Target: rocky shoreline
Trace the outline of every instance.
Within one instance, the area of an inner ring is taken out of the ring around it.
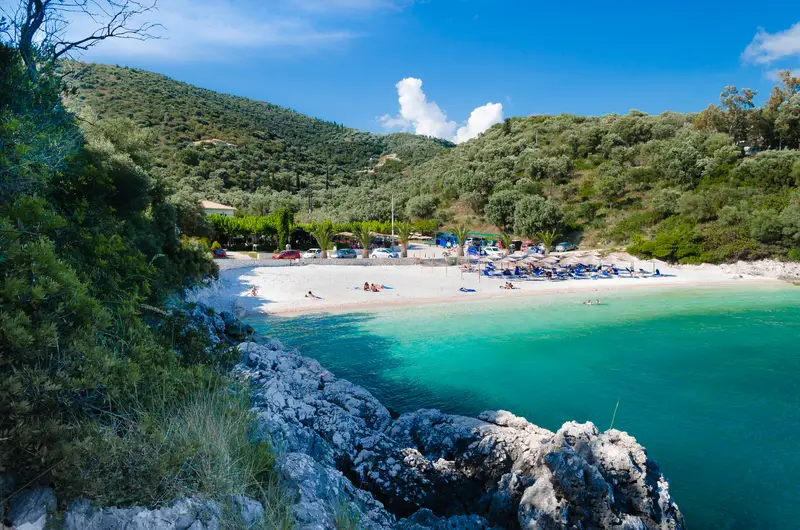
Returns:
[[[447,414],[429,408],[400,415],[389,410],[365,389],[331,374],[315,360],[285,349],[277,339],[239,343],[242,360],[234,369],[235,377],[250,384],[257,437],[269,441],[277,453],[275,468],[290,500],[297,530],[335,529],[344,509],[349,519],[364,530],[483,529],[497,528],[526,529],[599,528],[679,530],[685,528],[682,514],[669,494],[669,484],[657,465],[631,435],[613,429],[602,433],[591,423],[566,422],[557,432],[548,431],[506,411],[487,411],[475,418]],[[93,507],[88,501],[75,501],[63,516],[63,529],[103,530],[116,528],[201,530],[221,528],[223,512],[243,528],[263,528],[264,508],[255,500],[232,495],[225,503],[193,498],[177,500],[161,509]],[[5,522],[18,530],[42,530],[56,504],[53,490],[39,488],[18,494],[12,501]],[[199,305],[189,311],[196,323],[218,336],[247,336],[247,331],[231,314],[215,315]]]
[[[591,423],[568,422],[554,434],[506,411],[486,411],[477,418],[445,414],[437,410],[423,410],[399,415],[393,414],[365,389],[332,375],[314,360],[284,349],[277,339],[262,344],[242,343],[243,363],[237,367],[237,376],[250,379],[260,435],[269,440],[279,451],[278,470],[284,482],[300,500],[294,509],[299,529],[333,528],[334,500],[343,498],[356,511],[363,529],[474,528],[579,528],[684,529],[683,517],[669,493],[669,486],[658,466],[632,436],[614,429],[602,433]]]

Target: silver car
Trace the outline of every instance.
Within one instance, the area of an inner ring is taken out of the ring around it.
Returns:
[[[356,251],[352,249],[347,248],[343,249],[339,249],[329,253],[329,258],[334,259],[356,259],[357,255]]]

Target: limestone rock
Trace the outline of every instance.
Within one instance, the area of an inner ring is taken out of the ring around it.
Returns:
[[[56,498],[52,489],[48,488],[38,488],[21,492],[12,498],[10,504],[6,519],[14,530],[42,530],[46,525],[48,512],[55,510],[56,506]]]
[[[276,462],[276,467],[282,482],[290,495],[296,497],[297,501],[293,509],[298,530],[319,530],[334,528],[337,515],[342,510],[350,510],[352,517],[358,521],[359,528],[366,530],[390,529],[394,522],[394,517],[384,510],[383,506],[365,491],[355,488],[349,480],[339,471],[322,465],[309,456],[301,453],[288,453],[281,456]]]
[[[86,500],[77,501],[71,504],[64,517],[64,530],[113,530],[117,529],[136,530],[217,530],[224,526],[223,519],[237,528],[260,528],[264,518],[264,510],[262,505],[253,499],[240,495],[229,496],[226,510],[216,501],[197,498],[178,499],[167,506],[153,510],[140,507],[124,508],[106,508],[93,506]]]
[[[601,434],[593,424],[568,422],[554,434],[506,411],[489,411],[472,418],[426,409],[393,417],[369,392],[347,381],[339,380],[313,360],[287,350],[277,341],[266,344],[243,343],[239,375],[250,379],[254,410],[258,418],[259,432],[283,454],[277,462],[281,477],[300,498],[295,513],[301,528],[326,528],[333,518],[332,503],[338,498],[354,499],[370,528],[386,528],[397,515],[397,528],[487,528],[491,525],[515,528],[637,528],[678,530],[684,528],[682,516],[669,494],[668,483],[641,446],[631,436],[613,429]]]
[[[398,522],[395,528],[400,530],[490,530],[494,528],[484,519],[476,515],[467,515],[453,516],[448,518],[435,516],[431,510],[424,508],[415,513],[411,516]]]

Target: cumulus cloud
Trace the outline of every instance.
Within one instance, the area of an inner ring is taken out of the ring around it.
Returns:
[[[756,64],[767,65],[775,62],[781,59],[800,55],[800,21],[786,30],[770,34],[762,28],[759,29],[752,41],[747,47],[742,54],[742,59],[746,62]]]
[[[398,100],[400,108],[397,116],[384,115],[379,118],[382,126],[388,129],[401,129],[419,134],[437,137],[461,143],[477,136],[494,124],[501,122],[503,118],[503,107],[501,103],[489,103],[473,110],[465,124],[460,127],[455,121],[449,120],[445,112],[433,101],[428,101],[427,97],[422,88],[422,79],[410,77],[403,79],[395,85],[398,93]]]
[[[154,22],[163,26],[152,31],[159,39],[142,41],[111,39],[85,53],[87,59],[106,59],[147,58],[180,61],[227,61],[232,57],[259,58],[270,53],[282,57],[299,52],[311,52],[329,48],[363,36],[361,29],[353,29],[352,15],[361,14],[365,17],[397,9],[404,5],[404,0],[310,0],[303,2],[291,0],[167,0],[158,3],[158,9],[132,20],[131,25],[138,25],[144,22]],[[91,33],[98,26],[96,21],[79,13],[71,13],[68,38],[79,38]]]
[[[493,125],[503,120],[503,105],[500,103],[491,103],[491,102],[473,110],[466,124],[457,130],[455,138],[456,143],[464,142],[477,136]]]

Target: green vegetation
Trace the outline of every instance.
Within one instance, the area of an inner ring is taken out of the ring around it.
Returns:
[[[215,497],[242,492],[278,504],[270,451],[263,443],[250,443],[252,421],[246,396],[232,394],[233,384],[226,374],[238,351],[215,343],[184,311],[158,309],[165,297],[203,278],[216,275],[207,240],[194,238],[210,228],[199,215],[199,204],[178,202],[153,152],[154,136],[125,117],[78,120],[61,105],[64,88],[50,46],[19,51],[15,42],[0,42],[0,303],[0,468],[19,488],[38,483],[54,486],[63,504],[82,496],[107,504],[160,504],[179,496],[200,494]],[[277,226],[290,224],[278,215]],[[12,491],[1,491],[3,502]]]
[[[340,231],[366,220],[384,224],[390,217],[392,196],[400,220],[430,223],[430,232],[441,226],[455,226],[469,218],[474,227],[529,237],[555,230],[571,241],[589,246],[626,245],[642,255],[698,262],[773,257],[795,259],[800,253],[800,132],[800,82],[786,72],[762,107],[755,106],[753,91],[726,87],[719,102],[696,114],[665,113],[654,117],[634,110],[626,115],[587,117],[568,115],[510,118],[475,139],[455,147],[439,140],[405,134],[373,135],[307,117],[273,105],[209,92],[144,71],[110,66],[72,64],[81,71],[70,103],[105,118],[128,117],[158,139],[153,163],[164,170],[169,197],[178,210],[178,225],[186,234],[210,235],[194,209],[196,199],[205,198],[232,204],[244,215],[266,216],[285,211],[301,224],[330,219]],[[272,225],[261,234],[281,248],[285,232]],[[227,143],[193,143],[216,138]]]
[[[430,158],[453,144],[445,141],[403,133],[376,135],[347,128],[342,125],[309,117],[275,105],[217,93],[175,81],[164,76],[141,70],[104,65],[72,63],[68,66],[79,73],[71,84],[77,92],[67,100],[72,107],[99,118],[127,118],[153,134],[157,142],[154,152],[155,163],[165,171],[165,178],[181,198],[181,203],[207,199],[235,206],[244,214],[261,215],[283,208],[306,215],[310,203],[314,219],[330,219],[340,222],[389,219],[391,210],[392,184],[411,167]]]
[[[399,242],[401,246],[401,257],[407,257],[407,250],[408,244],[410,237],[413,232],[413,225],[405,222],[401,222],[396,224],[396,231]]]
[[[321,250],[321,258],[324,259],[328,258],[327,251],[331,246],[333,238],[336,233],[331,222],[323,222],[315,225],[310,232],[310,235],[315,239]]]
[[[353,229],[353,236],[356,241],[362,245],[362,258],[369,258],[369,247],[372,241],[374,234],[370,229],[369,223],[358,223]]]
[[[462,224],[453,229],[453,234],[458,242],[457,253],[457,257],[463,257],[463,248],[471,230],[466,224]]]
[[[518,236],[533,237],[541,231],[557,230],[573,241],[588,245],[630,244],[630,250],[645,256],[688,262],[708,261],[714,262],[771,257],[796,259],[798,253],[798,214],[800,210],[800,133],[795,116],[800,105],[800,81],[784,71],[781,81],[761,108],[753,105],[753,92],[726,87],[719,106],[711,106],[699,114],[666,113],[653,117],[634,110],[625,116],[611,115],[596,118],[567,115],[514,118],[495,126],[477,138],[446,151],[413,169],[404,184],[426,202],[450,209],[449,221],[467,216],[478,217],[504,231],[513,230]]]

